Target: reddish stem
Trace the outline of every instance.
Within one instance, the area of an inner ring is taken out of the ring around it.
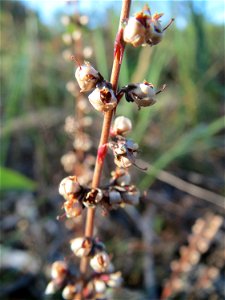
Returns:
[[[123,0],[122,5],[119,26],[118,30],[119,36],[121,40],[120,41],[116,40],[116,46],[118,51],[118,46],[120,49],[117,53],[114,58],[110,81],[112,85],[114,92],[116,93],[121,64],[125,47],[125,44],[122,39],[122,22],[124,19],[128,19],[130,10],[131,0]],[[112,118],[114,111],[109,111],[104,114],[104,118],[102,128],[100,140],[98,149],[101,149],[104,145],[108,143]],[[95,208],[88,208],[87,213],[85,229],[85,237],[92,237],[93,235],[94,226]],[[92,188],[98,188],[99,186],[105,157],[102,159],[96,159],[95,169],[94,172],[92,184]],[[81,274],[85,274],[87,270],[88,262],[88,258],[83,257],[81,261],[80,268]],[[120,55],[117,54],[120,53]],[[119,46],[118,45],[119,42]]]

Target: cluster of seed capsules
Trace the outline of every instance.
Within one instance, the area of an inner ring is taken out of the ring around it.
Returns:
[[[105,250],[105,247],[103,243],[96,239],[78,237],[70,241],[71,249],[77,257],[90,257],[90,265],[93,272],[85,279],[77,276],[71,271],[68,265],[65,261],[57,261],[52,264],[51,271],[51,280],[48,284],[46,289],[45,294],[49,295],[55,293],[60,290],[62,291],[62,295],[64,299],[72,300],[79,299],[80,294],[82,293],[83,299],[106,299],[105,294],[108,288],[115,288],[120,286],[122,282],[121,272],[115,272],[109,256]]]
[[[135,102],[139,108],[153,105],[156,101],[155,96],[165,89],[165,85],[160,89],[155,89],[153,84],[148,82],[145,80],[141,83],[131,83],[121,88],[117,94],[113,91],[111,83],[105,80],[101,74],[88,62],[85,61],[82,65],[78,62],[78,67],[75,72],[75,76],[80,87],[80,92],[91,92],[88,97],[89,101],[97,111],[104,112],[110,111],[116,108],[117,104],[124,94],[127,101],[130,102]],[[124,21],[123,38],[124,42],[128,43],[135,47],[146,45],[148,44],[152,46],[158,44],[162,39],[164,32],[173,21],[173,18],[167,26],[163,28],[159,20],[163,14],[154,14],[152,17],[149,7],[145,6],[142,11],[137,13],[132,17]]]
[[[192,279],[191,285],[189,282],[188,276],[193,272],[194,273],[196,265],[200,263],[201,258],[208,250],[213,240],[218,232],[220,228],[223,223],[223,219],[220,215],[216,215],[211,213],[204,218],[198,218],[192,228],[192,232],[188,238],[188,245],[180,247],[180,258],[171,262],[171,268],[172,272],[164,287],[161,299],[167,299],[183,290],[187,290],[190,289],[190,284],[193,288],[195,286],[199,290],[204,288],[206,290],[212,287],[214,281],[219,273],[219,269],[215,266],[209,266],[205,268],[205,271],[202,275],[201,273],[193,276],[194,280]],[[205,284],[202,286],[202,282]]]
[[[126,137],[132,129],[132,124],[130,120],[123,116],[115,118],[110,134],[110,141],[98,149],[98,155],[97,159],[104,159],[107,148],[111,149],[114,157],[114,161],[116,168],[111,174],[111,178],[106,186],[95,188],[90,188],[84,184],[79,182],[79,178],[75,176],[69,176],[63,179],[59,186],[59,194],[63,196],[64,200],[63,207],[66,218],[75,218],[83,213],[81,211],[87,207],[99,207],[105,215],[110,210],[125,206],[126,204],[135,205],[139,203],[140,196],[140,192],[135,185],[131,184],[131,178],[127,168],[134,165],[142,169],[137,163],[136,157],[138,152],[139,145]],[[51,275],[52,279],[49,283],[46,289],[46,294],[53,294],[58,290],[62,290],[62,295],[64,299],[70,299],[74,300],[82,294],[82,299],[106,299],[106,291],[108,287],[119,287],[122,282],[121,272],[115,272],[112,264],[103,244],[95,238],[77,237],[71,241],[71,249],[76,257],[89,257],[90,266],[93,271],[90,275],[85,278],[78,277],[71,273],[67,264],[63,261],[58,261],[52,264]],[[103,76],[86,60],[82,63],[74,59],[78,66],[75,72],[75,77],[82,93],[89,93],[88,99],[92,106],[99,112],[104,113],[111,111],[115,111],[118,104],[124,95],[127,101],[136,103],[138,108],[151,106],[155,103],[157,94],[164,90],[165,86],[158,90],[154,88],[153,84],[146,81],[128,84],[115,92],[112,87],[111,83],[105,80]],[[152,16],[149,8],[145,6],[142,11],[137,13],[128,19],[123,21],[124,26],[117,38],[115,55],[120,49],[121,38],[126,43],[130,44],[135,47],[146,45],[156,45],[161,41],[164,31],[172,22],[172,20],[164,29],[159,20],[162,14],[155,14]]]

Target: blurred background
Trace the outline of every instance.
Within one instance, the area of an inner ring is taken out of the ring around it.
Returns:
[[[157,104],[152,107],[138,110],[136,105],[122,100],[116,114],[128,117],[133,121],[133,130],[130,136],[140,147],[139,157],[150,165],[146,173],[132,167],[132,180],[144,193],[140,205],[110,212],[109,216],[96,218],[97,234],[105,243],[117,269],[123,272],[124,286],[113,299],[160,299],[160,295],[173,299],[224,299],[225,262],[224,245],[224,161],[224,1],[153,1],[149,3],[152,13],[163,12],[162,24],[166,25],[173,16],[176,20],[167,31],[162,42],[158,46],[136,48],[126,47],[119,83],[120,87],[132,82],[141,82],[145,79],[158,87],[167,84],[166,91],[159,95]],[[62,208],[63,200],[58,194],[58,185],[62,178],[76,170],[87,184],[90,180],[101,127],[102,116],[93,110],[87,99],[87,95],[80,96],[74,77],[74,63],[69,59],[72,54],[91,62],[105,78],[109,78],[113,59],[113,46],[118,26],[121,1],[37,1],[1,1],[1,74],[1,224],[1,299],[45,299],[44,291],[49,278],[49,267],[56,259],[66,259],[77,265],[67,244],[72,237],[82,235],[82,218],[71,221],[56,218],[63,213]],[[113,158],[111,153],[105,167],[103,179],[109,178],[113,165]],[[141,9],[146,2],[136,1],[132,4],[131,15]],[[198,232],[199,224],[203,224],[203,229]],[[54,299],[62,299],[59,293]]]

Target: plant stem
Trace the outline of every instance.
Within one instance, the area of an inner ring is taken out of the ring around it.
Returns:
[[[99,145],[99,149],[108,142],[110,130],[111,123],[114,111],[109,111],[104,114],[104,118],[102,128],[100,140]],[[114,92],[116,93],[122,58],[120,55],[115,55],[111,75],[110,81],[113,87]],[[95,208],[88,208],[87,213],[85,228],[85,237],[92,237],[93,235],[94,226]],[[100,183],[101,176],[104,163],[104,158],[100,161],[97,156],[94,172],[92,184],[92,188],[98,188]],[[131,4],[131,0],[123,0],[122,5],[119,25],[118,32],[118,36],[121,32],[122,28],[122,21],[128,18]],[[89,258],[83,257],[81,261],[80,268],[81,274],[85,274],[86,270],[87,272],[88,259]],[[125,44],[121,38],[119,42],[120,44],[121,53],[122,57],[125,48]]]

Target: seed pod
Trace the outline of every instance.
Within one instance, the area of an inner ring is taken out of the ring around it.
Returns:
[[[82,290],[83,284],[79,281],[77,282],[75,283],[77,284],[68,284],[63,290],[62,295],[64,299],[69,300],[75,299],[77,293],[80,293]]]
[[[135,164],[135,158],[137,153],[138,145],[131,140],[121,139],[116,142],[118,143],[113,142],[109,143],[109,147],[112,149],[114,156],[114,161],[116,165],[120,168],[127,168],[133,164]]]
[[[121,194],[122,196],[123,201],[128,204],[133,205],[137,205],[139,203],[140,195],[140,191],[134,186],[129,186],[129,187],[126,192],[125,192]]]
[[[135,18],[137,17],[130,17],[124,29],[123,36],[123,38],[125,42],[130,44],[135,47],[141,46],[141,45],[145,44],[146,40],[145,37],[146,33],[146,29],[144,25]]]
[[[75,76],[79,85],[81,89],[80,91],[83,92],[92,91],[90,90],[94,89],[97,83],[102,81],[103,79],[103,78],[99,72],[93,68],[91,64],[89,62],[85,61],[83,65],[81,65],[77,68],[75,72]]]
[[[97,188],[98,189],[91,189],[91,191],[87,193],[86,197],[83,200],[83,205],[87,207],[94,207],[101,201],[103,197],[103,193],[102,190]]]
[[[118,116],[114,121],[113,129],[113,133],[116,135],[125,135],[131,131],[132,129],[132,124],[130,119],[123,116]]]
[[[105,282],[102,280],[98,279],[94,279],[93,282],[94,288],[96,293],[105,293],[106,291],[106,287],[107,289]]]
[[[120,192],[119,192],[115,190],[111,190],[109,193],[109,201],[112,206],[114,206],[120,204],[122,202],[122,198],[121,197]]]
[[[163,14],[162,13],[160,14],[155,14],[153,15],[149,29],[149,41],[150,45],[155,45],[159,43],[162,40],[163,36],[163,29],[161,24],[159,20]]]
[[[50,281],[47,286],[45,290],[45,295],[50,295],[55,293],[60,289],[60,285],[57,284],[56,281],[52,280],[54,281]]]
[[[67,300],[71,300],[74,299],[75,293],[75,285],[71,284],[67,284],[69,285],[66,285],[62,292],[62,297]]]
[[[69,200],[63,203],[65,204],[63,206],[66,213],[67,218],[71,218],[76,217],[80,215],[81,215],[82,211],[82,207],[80,203],[78,201],[71,199],[73,200]]]
[[[68,267],[66,263],[63,261],[57,261],[53,263],[51,269],[51,275],[52,279],[58,279],[63,280],[65,277],[68,271]]]
[[[148,30],[150,26],[151,20],[151,13],[149,8],[147,5],[143,7],[142,11],[139,12],[134,15],[134,17],[130,17],[127,22],[124,29],[123,36],[124,41],[131,44],[135,47],[142,46],[140,45],[145,45],[148,39]]]
[[[90,265],[94,270],[95,272],[99,273],[106,272],[108,269],[110,265],[110,261],[109,257],[107,253],[103,251],[96,253],[95,255],[90,261]]]
[[[107,286],[108,286],[112,288],[116,288],[120,287],[123,281],[121,274],[121,272],[117,272],[115,273],[109,274],[109,279],[107,281]]]
[[[151,45],[152,46],[158,44],[162,40],[164,33],[165,30],[171,25],[174,20],[175,19],[171,19],[169,23],[163,28],[161,24],[159,19],[163,16],[163,13],[157,14],[157,13],[152,16],[152,17],[149,29],[148,30],[148,39],[147,43]]]
[[[130,168],[128,167],[132,166],[132,161],[131,163],[130,159],[125,156],[119,156],[114,158],[114,163],[115,163],[117,167],[127,169],[125,168]]]
[[[130,184],[131,178],[130,174],[126,171],[128,170],[121,169],[117,169],[111,173],[112,177],[112,181],[116,184],[114,185],[125,186],[126,186]]]
[[[88,98],[90,102],[97,111],[104,112],[110,111],[114,109],[116,107],[117,103],[117,99],[112,88],[111,84],[104,82],[102,84],[98,84],[95,89],[89,96]]]
[[[69,176],[65,178],[60,182],[59,189],[59,194],[61,195],[67,200],[74,196],[74,194],[78,194],[81,192],[82,188],[78,182],[76,176]]]
[[[91,239],[90,238],[78,237],[80,238],[76,238],[70,241],[71,245],[71,249],[74,253],[75,255],[79,257],[88,256],[90,253],[92,249],[93,243]]]
[[[128,84],[128,85],[122,88],[120,92],[124,92],[125,93],[125,97],[128,102],[134,102],[138,105],[139,109],[142,107],[152,106],[155,102],[156,104],[155,96],[161,92],[165,89],[166,85],[163,85],[162,89],[158,90],[155,90],[154,85],[146,81],[143,81],[143,83],[132,84]]]

